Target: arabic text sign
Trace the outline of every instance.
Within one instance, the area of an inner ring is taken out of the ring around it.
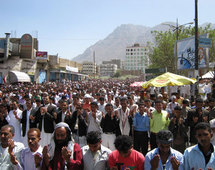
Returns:
[[[177,67],[179,70],[186,69],[194,69],[195,67],[195,38],[193,37],[185,39],[184,39],[177,42]],[[200,53],[201,55],[199,59],[199,68],[203,68],[206,67],[206,59],[205,50],[200,47],[200,49],[199,49],[201,53]]]

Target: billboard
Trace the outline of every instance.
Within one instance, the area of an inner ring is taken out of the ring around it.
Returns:
[[[33,56],[33,39],[31,35],[29,34],[24,34],[21,38],[20,45],[21,43],[21,57],[24,58],[32,58]]]
[[[189,38],[185,38],[187,39],[180,40],[176,42],[177,54],[177,68],[178,70],[189,69],[194,69],[195,67],[195,37],[191,37]],[[206,49],[202,47],[201,48],[201,44],[199,44],[199,68],[203,68],[207,66],[206,60]],[[202,36],[201,36],[198,38],[207,38]]]
[[[48,60],[48,52],[42,51],[37,51],[36,54],[36,59],[44,60]]]

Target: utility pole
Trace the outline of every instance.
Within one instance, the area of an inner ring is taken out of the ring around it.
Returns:
[[[195,0],[195,77],[197,80],[198,82],[199,72],[199,61],[198,56],[199,58],[198,53],[198,46],[199,48],[198,39],[198,0]],[[195,94],[197,97],[198,93],[198,89],[196,84],[195,90]]]
[[[199,63],[198,58],[198,45],[199,47],[198,42],[198,0],[195,0],[195,72],[197,73],[196,76],[198,76],[198,68],[199,70],[198,65],[198,61]]]

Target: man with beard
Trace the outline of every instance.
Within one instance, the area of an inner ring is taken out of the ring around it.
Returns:
[[[80,146],[76,143],[73,143],[71,137],[71,131],[68,125],[69,124],[63,123],[65,122],[61,122],[56,125],[51,142],[49,145],[44,147],[43,152],[43,158],[42,169],[56,170],[61,169],[65,169],[67,166],[67,169],[73,170],[77,170],[82,169],[82,154]]]
[[[32,128],[27,131],[28,140],[27,138],[28,146],[30,146],[26,148],[21,151],[21,157],[19,162],[11,149],[9,153],[11,158],[11,162],[15,165],[14,169],[20,169],[31,170],[35,170],[40,169],[41,162],[42,158],[42,148],[39,144],[40,139],[40,130],[36,128]],[[13,145],[12,147],[14,147]]]

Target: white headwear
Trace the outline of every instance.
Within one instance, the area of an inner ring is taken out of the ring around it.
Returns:
[[[48,146],[49,153],[50,155],[50,160],[52,160],[54,156],[55,147],[54,136],[55,133],[57,128],[63,127],[68,128],[68,129],[72,135],[72,133],[71,130],[68,124],[64,122],[59,122],[61,123],[56,124],[54,132],[53,132],[51,140],[49,145]],[[71,151],[71,156],[73,159],[73,154],[74,142],[72,141],[71,140],[68,144],[67,149]]]
[[[215,128],[215,119],[213,119],[209,122],[211,127],[211,128]]]

